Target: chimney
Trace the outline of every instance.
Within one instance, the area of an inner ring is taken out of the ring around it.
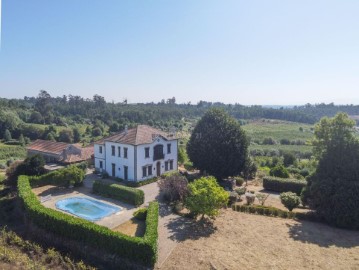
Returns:
[[[128,125],[125,125],[125,135],[129,134],[128,133]]]

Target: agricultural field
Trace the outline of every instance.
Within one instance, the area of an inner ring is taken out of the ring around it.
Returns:
[[[12,159],[24,159],[26,156],[26,151],[25,147],[20,146],[16,145],[6,145],[0,142],[0,164],[5,164],[7,160]]]
[[[282,151],[300,153],[311,152],[312,150],[311,141],[314,137],[313,130],[314,126],[300,123],[291,122],[275,120],[264,119],[258,120],[251,121],[247,124],[242,126],[242,127],[250,138],[251,139],[250,150],[273,150],[273,149]],[[285,139],[291,142],[301,141],[301,143],[305,143],[305,145],[301,145],[293,144],[284,145],[280,144],[281,139]],[[277,144],[262,144],[264,140],[268,138],[273,139]]]
[[[295,140],[310,141],[314,137],[313,130],[314,126],[300,123],[291,122],[275,120],[264,119],[262,120],[257,120],[251,121],[247,124],[241,127],[246,131],[252,142],[257,141],[261,142],[266,138],[272,138],[278,142],[282,139],[287,139],[291,141]],[[300,130],[301,127],[303,131]]]

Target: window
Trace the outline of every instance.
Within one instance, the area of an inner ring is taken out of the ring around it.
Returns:
[[[102,151],[102,146],[99,146],[99,153],[102,154],[103,150]]]
[[[112,156],[115,156],[115,146],[111,146],[112,154]]]
[[[128,148],[125,147],[124,150],[124,158],[128,158]]]
[[[170,160],[169,162],[170,166],[170,170],[173,170],[173,160]]]
[[[166,161],[165,164],[165,171],[168,171],[168,161]]]
[[[152,165],[148,166],[148,175],[151,176],[152,174]]]
[[[103,161],[100,161],[99,164],[100,169],[103,169]]]
[[[162,159],[164,159],[163,146],[164,145],[156,145],[154,148],[154,152],[153,159],[154,161]]]
[[[121,147],[118,147],[118,157],[121,157]]]
[[[142,175],[143,173],[142,177],[146,177],[147,175],[147,167],[143,166],[145,167],[142,167]]]
[[[149,153],[150,149],[151,148],[147,147],[145,149],[145,158],[149,158]]]
[[[170,154],[171,152],[171,144],[167,144],[167,153]]]

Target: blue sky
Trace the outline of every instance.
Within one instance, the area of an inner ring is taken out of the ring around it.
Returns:
[[[40,89],[44,89],[54,96],[69,94],[91,97],[97,92],[109,101],[122,101],[125,97],[131,102],[147,102],[175,96],[178,102],[196,102],[200,100],[247,104],[297,104],[327,102],[359,104],[359,1],[301,0],[261,0],[241,1],[183,0],[179,1],[159,0],[130,0],[126,1],[114,0],[2,0],[2,35],[0,57],[0,97],[20,97],[37,95]]]

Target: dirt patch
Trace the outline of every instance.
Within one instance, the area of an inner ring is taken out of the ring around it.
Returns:
[[[113,231],[120,232],[127,235],[132,236],[143,237],[145,233],[146,226],[145,225],[145,221],[142,221],[134,218],[114,228]]]
[[[190,236],[193,231],[187,230],[185,239],[178,244],[164,263],[156,269],[359,269],[359,233],[330,227],[324,224],[304,221],[300,222],[292,220],[240,213],[228,209],[223,211],[213,224],[216,229],[208,237],[194,238]]]

